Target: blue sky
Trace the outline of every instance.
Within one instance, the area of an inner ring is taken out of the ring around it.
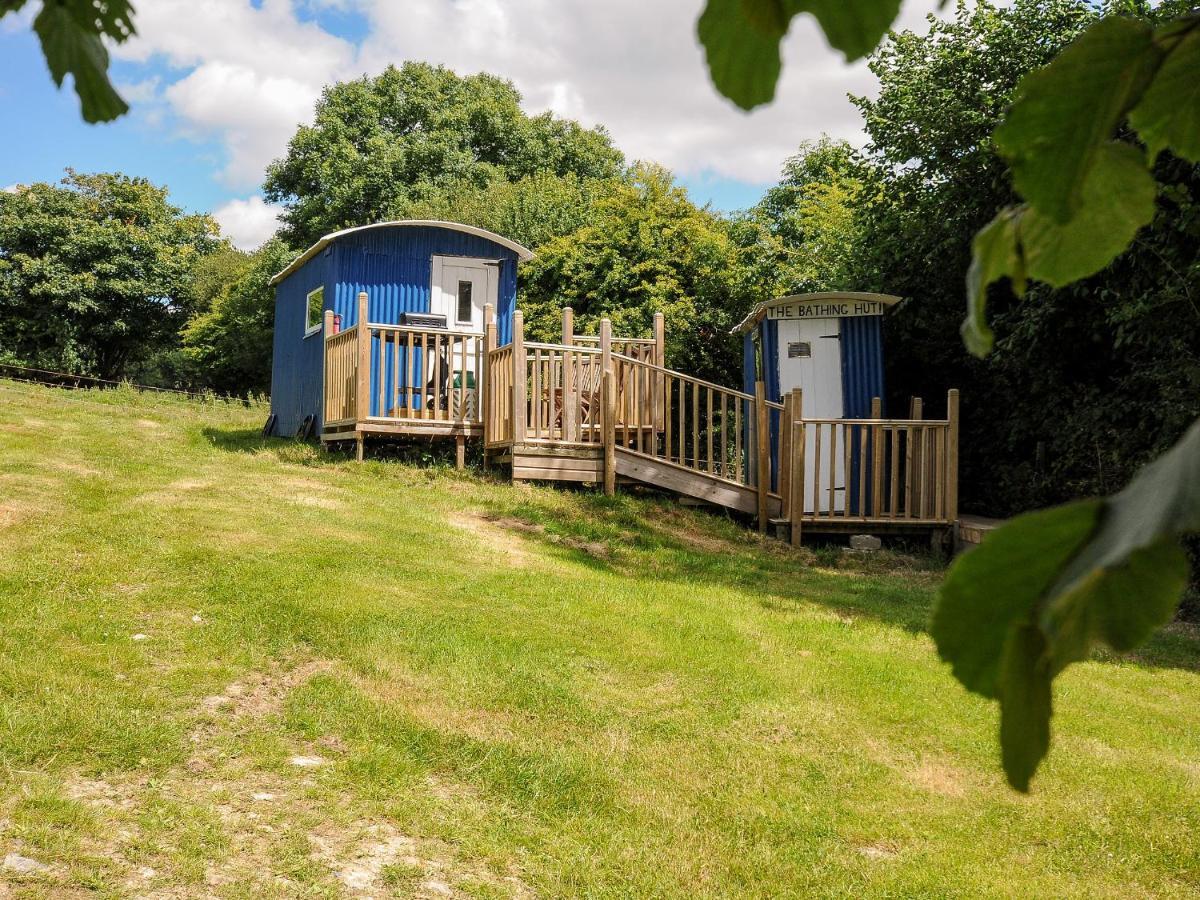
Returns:
[[[111,72],[134,111],[115,123],[93,127],[82,123],[73,91],[54,88],[27,22],[10,15],[0,26],[0,115],[10,139],[0,142],[0,186],[59,178],[68,166],[84,171],[117,170],[169,186],[174,202],[189,210],[213,212],[240,246],[253,246],[271,233],[276,212],[260,196],[263,166],[282,152],[296,125],[307,118],[323,83],[378,71],[389,62],[420,58],[465,72],[485,70],[510,78],[521,88],[529,112],[547,110],[607,127],[629,158],[653,159],[671,167],[695,200],[727,211],[752,205],[773,181],[784,158],[801,142],[825,132],[856,140],[859,121],[845,94],[871,92],[873,80],[862,64],[847,67],[809,23],[798,23],[785,46],[786,75],[775,105],[747,116],[716,97],[707,81],[692,31],[698,0],[661,0],[652,9],[640,0],[613,0],[601,6],[580,0],[436,0],[142,0],[137,6],[139,36],[115,51]]]

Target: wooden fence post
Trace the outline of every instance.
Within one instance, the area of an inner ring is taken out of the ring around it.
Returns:
[[[355,382],[355,413],[357,435],[356,446],[356,460],[362,461],[364,454],[364,437],[362,431],[357,428],[370,414],[370,386],[371,364],[370,330],[368,326],[369,304],[368,294],[364,291],[359,293],[357,299],[356,339],[357,347]]]
[[[491,366],[490,354],[496,347],[497,335],[493,304],[487,303],[484,307],[484,335],[482,353],[478,372],[477,397],[478,413],[481,419],[484,447],[484,463],[486,468],[488,460],[486,446],[490,439],[493,427],[491,412],[492,391],[490,366]]]
[[[653,320],[653,336],[655,344],[655,355],[654,364],[665,369],[665,318],[663,312],[655,312]]]
[[[524,444],[527,410],[527,360],[524,337],[523,313],[519,309],[514,312],[513,321],[512,349],[513,367],[513,448]]]
[[[601,422],[604,449],[603,468],[604,491],[607,496],[614,496],[616,486],[616,399],[615,374],[609,366],[602,370],[602,407]]]
[[[959,390],[950,389],[947,398],[947,418],[948,422],[946,446],[946,514],[952,528],[956,527],[958,516],[958,464],[959,442]]]
[[[766,404],[766,392],[765,383],[760,380],[755,382],[756,444],[756,476],[758,529],[760,533],[766,533],[768,525],[767,511],[768,507],[768,494],[770,486],[770,441],[768,408]]]
[[[573,317],[573,309],[570,307],[563,307],[562,312],[562,344],[565,346],[572,346],[574,334]]]
[[[321,427],[323,431],[325,421],[328,421],[329,397],[328,358],[327,343],[332,336],[335,320],[333,310],[325,309],[323,319],[322,344],[322,386]]]
[[[872,516],[877,517],[881,515],[883,504],[882,498],[884,487],[883,470],[884,452],[882,428],[878,425],[871,425],[871,436],[872,459],[871,468],[871,483],[872,492],[870,510]],[[871,419],[878,420],[882,418],[882,402],[880,397],[873,397],[871,401]]]
[[[805,454],[806,436],[802,419],[803,405],[803,396],[800,388],[792,391],[791,420],[787,427],[791,432],[791,453],[789,461],[790,472],[789,485],[790,496],[789,503],[790,542],[793,547],[799,547],[801,543],[801,533],[805,496]]]
[[[781,498],[781,516],[786,518],[789,514],[788,504],[790,500],[789,484],[791,475],[789,462],[791,450],[791,424],[793,420],[792,407],[792,390],[783,395],[782,402],[783,408],[780,414],[780,424],[777,439],[777,448],[778,492]]]

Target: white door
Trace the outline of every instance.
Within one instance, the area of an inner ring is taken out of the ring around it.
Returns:
[[[806,419],[840,419],[843,415],[840,319],[803,319],[778,321],[780,389],[784,393],[795,388],[802,389],[802,416]],[[805,469],[805,496],[806,510],[830,511],[829,490],[831,478],[834,486],[834,511],[845,511],[846,495],[846,478],[843,446],[834,447],[832,467],[830,463],[831,437],[838,431],[827,426],[821,429],[820,472],[817,476],[817,431],[814,425],[806,428]]]
[[[498,301],[498,264],[487,260],[463,257],[435,256],[433,262],[430,311],[434,314],[445,315],[448,327],[451,331],[483,331],[483,306],[490,302],[495,307]]]

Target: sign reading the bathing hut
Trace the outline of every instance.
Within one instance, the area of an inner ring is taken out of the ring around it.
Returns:
[[[882,315],[889,306],[877,300],[867,299],[845,300],[807,299],[792,301],[781,301],[767,307],[767,318],[778,320],[809,319],[819,319]]]

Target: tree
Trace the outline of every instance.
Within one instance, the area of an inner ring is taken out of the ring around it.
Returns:
[[[207,309],[201,311],[188,322],[182,333],[183,352],[194,380],[199,384],[222,393],[243,395],[266,394],[270,391],[274,318],[274,288],[269,285],[270,278],[288,265],[297,255],[278,239],[273,238],[247,258],[241,274],[232,282],[224,285]]]
[[[412,209],[465,186],[481,189],[500,181],[516,181],[542,173],[586,179],[615,177],[624,161],[603,129],[585,129],[575,122],[545,114],[529,117],[520,108],[521,97],[511,82],[485,74],[461,77],[442,67],[409,62],[398,68],[390,66],[378,76],[327,86],[317,106],[314,124],[302,126],[291,140],[285,157],[270,164],[264,188],[268,199],[285,204],[283,238],[297,246],[308,245],[326,233],[352,225],[409,216]]]
[[[116,174],[84,175],[70,170],[59,185],[40,183],[20,188],[16,193],[0,193],[0,342],[18,359],[35,366],[108,378],[121,377],[130,365],[171,344],[189,313],[188,277],[197,262],[217,247],[217,224],[206,215],[186,215],[167,201],[167,191],[143,179]]]
[[[92,123],[113,120],[128,111],[128,107],[112,86],[107,74],[109,58],[104,39],[121,43],[134,34],[133,10],[128,0],[45,0],[32,25],[40,40],[42,51],[55,84],[60,87],[66,75],[71,75],[85,121]],[[0,0],[0,19],[23,8],[29,0]]]
[[[774,279],[780,286],[778,293],[789,293],[855,289],[861,226],[860,207],[867,206],[864,165],[848,142],[823,139],[806,143],[785,162],[780,183],[767,191],[763,198],[750,212],[750,218],[762,223],[783,249],[782,257],[769,259],[778,269]]]
[[[498,178],[481,187],[467,182],[459,182],[433,195],[409,205],[405,215],[412,218],[450,220],[487,229],[510,238],[534,250],[551,240],[571,233],[588,222],[597,201],[615,189],[618,179],[582,178],[572,173],[562,176],[547,172],[538,172],[513,181]]]
[[[739,280],[739,252],[723,222],[710,211],[697,208],[664,168],[638,163],[629,182],[612,182],[610,192],[595,202],[586,225],[573,232],[540,246],[534,260],[523,267],[522,305],[531,333],[547,340],[559,332],[561,306],[575,309],[578,332],[596,332],[600,318],[610,317],[616,334],[649,335],[655,311],[664,312],[667,332],[667,353],[672,365],[722,383],[739,378],[731,361],[738,357],[729,333],[754,300],[750,286]]]

